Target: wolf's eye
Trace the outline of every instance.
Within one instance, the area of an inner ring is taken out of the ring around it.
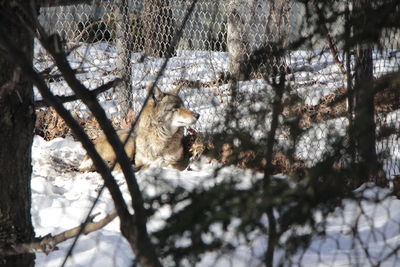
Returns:
[[[180,107],[180,105],[174,105],[172,109],[174,110],[178,110]]]

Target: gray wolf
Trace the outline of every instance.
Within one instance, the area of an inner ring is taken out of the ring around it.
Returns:
[[[163,92],[157,87],[150,93],[149,100],[143,109],[132,135],[128,137],[128,130],[118,130],[117,133],[123,143],[128,138],[125,148],[127,154],[136,168],[144,169],[154,167],[168,167],[183,170],[186,166],[181,165],[184,158],[184,148],[182,142],[184,135],[184,127],[192,125],[197,121],[200,115],[184,107],[184,103],[178,94],[182,86],[178,86],[172,91],[167,93]],[[115,161],[116,157],[114,152],[104,135],[96,139],[94,142],[96,149],[106,163],[110,164]],[[93,163],[89,157],[85,156],[85,157],[78,169],[82,171],[90,171],[94,170]]]

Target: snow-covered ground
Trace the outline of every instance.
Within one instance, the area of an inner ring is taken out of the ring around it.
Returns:
[[[328,238],[315,237],[308,250],[294,258],[306,266],[369,266],[384,258],[400,244],[400,201],[393,197],[387,197],[387,190],[367,189],[363,193],[368,198],[359,202],[345,200],[344,208],[329,216],[326,232]],[[32,216],[37,236],[42,236],[50,233],[55,234],[79,225],[85,218],[102,185],[101,177],[95,173],[79,173],[66,168],[64,164],[78,166],[85,153],[81,145],[70,137],[58,138],[48,142],[36,135],[33,146],[32,205]],[[67,262],[67,266],[130,266],[134,257],[128,244],[121,236],[119,229],[119,221],[116,219],[103,229],[80,238],[72,256]],[[343,78],[329,53],[325,53],[317,57],[310,57],[309,52],[293,52],[289,61],[292,68],[298,70],[293,74],[292,81],[306,85],[295,90],[303,96],[305,104],[316,105],[320,97],[333,92],[343,85]],[[226,53],[199,51],[178,51],[177,56],[171,59],[159,83],[160,87],[166,91],[173,87],[172,83],[179,79],[184,79],[192,81],[210,82],[216,79],[221,71],[227,71],[228,57]],[[115,70],[116,53],[111,45],[100,44],[91,46],[83,46],[71,54],[70,61],[74,67],[85,70],[84,74],[77,74],[85,85],[92,89],[116,77]],[[182,96],[188,106],[201,114],[200,119],[195,128],[203,132],[217,131],[216,124],[223,119],[223,111],[229,99],[229,92],[227,84],[217,87],[183,88]],[[143,191],[147,194],[153,194],[159,190],[166,190],[148,183],[156,176],[176,186],[182,186],[187,190],[202,186],[211,186],[210,179],[215,175],[214,170],[222,166],[201,159],[191,171],[180,172],[168,169],[140,171],[137,176]],[[259,266],[267,241],[263,238],[257,238],[249,245],[241,245],[231,254],[221,257],[213,253],[206,254],[197,266]],[[311,163],[318,159],[326,146],[327,130],[342,131],[346,123],[344,119],[337,119],[328,122],[314,125],[300,141],[297,156]],[[158,59],[147,59],[143,62],[137,62],[139,55],[133,55],[132,86],[135,91],[135,104],[138,109],[145,94],[145,85],[154,79],[162,62]],[[60,266],[72,241],[70,240],[59,245],[59,250],[46,255],[37,253],[36,266]],[[392,163],[386,167],[392,171],[391,175],[400,174],[400,141],[397,136],[392,136],[388,157]],[[213,183],[217,183],[233,173],[242,178],[245,187],[256,175],[248,171],[229,166],[218,171]],[[254,95],[264,92],[268,98],[267,84],[261,80],[241,82],[239,89],[247,95]],[[399,68],[398,62],[385,54],[376,54],[376,75]],[[119,109],[112,92],[107,92],[98,97],[109,116],[118,115]],[[94,212],[107,213],[113,208],[113,203],[107,191],[102,193]],[[150,231],[159,228],[172,211],[162,208],[149,224]],[[35,49],[36,61],[35,66],[40,70],[48,66],[38,45]],[[51,89],[58,94],[71,94],[64,82],[52,82]],[[88,111],[79,101],[66,104],[66,108],[79,110],[83,115]],[[400,112],[394,112],[386,115],[386,122],[399,124]],[[124,179],[120,173],[113,172],[125,195],[129,199]],[[396,253],[380,266],[395,266],[397,259]],[[352,233],[356,226],[361,240],[355,240]],[[367,252],[373,261],[369,263]],[[278,250],[277,262],[280,254]]]
[[[396,247],[400,245],[400,201],[393,197],[388,197],[385,190],[375,189],[363,190],[365,196],[371,198],[358,202],[349,200],[345,202],[344,208],[328,217],[327,239],[317,237],[302,257],[301,263],[305,266],[370,266],[362,247],[367,246],[371,259],[382,259]],[[84,220],[102,185],[101,177],[96,173],[79,173],[71,171],[63,172],[63,165],[59,165],[53,158],[62,158],[64,163],[76,163],[85,153],[81,145],[70,138],[57,138],[49,142],[36,135],[33,146],[32,213],[36,234],[42,236],[49,233],[56,234],[76,226]],[[133,259],[130,247],[120,234],[118,218],[103,229],[80,237],[72,257],[67,261],[67,266],[130,266]],[[209,182],[217,165],[201,162],[195,171],[178,171],[169,169],[140,171],[137,175],[143,189],[148,194],[153,194],[164,188],[158,188],[146,181],[151,181],[154,176],[190,190],[199,186],[204,186],[205,181]],[[216,254],[210,253],[203,257],[198,266],[231,266],[256,266],[260,262],[255,255],[261,256],[266,246],[266,240],[259,237],[248,247],[241,245],[233,255],[229,254],[215,262]],[[59,249],[48,255],[37,253],[36,266],[60,266],[72,240],[59,244]],[[253,173],[232,167],[224,167],[215,178],[216,182],[233,173],[249,183]],[[103,215],[113,209],[113,203],[108,193],[104,191],[94,211]],[[163,218],[167,218],[171,211],[163,208],[155,219],[148,224],[150,230],[159,228],[163,223]],[[114,172],[115,176],[127,198],[129,198],[124,180],[120,173]],[[394,266],[397,259],[395,254],[381,266]],[[354,240],[351,233],[356,225],[361,241]]]

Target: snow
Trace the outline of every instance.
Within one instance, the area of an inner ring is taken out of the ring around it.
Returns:
[[[368,266],[385,257],[394,248],[400,245],[400,201],[388,195],[387,190],[367,187],[360,189],[363,200],[345,200],[344,208],[330,215],[327,219],[326,238],[315,237],[307,250],[294,256],[294,261],[298,260],[304,266]],[[67,166],[78,166],[86,153],[82,146],[71,137],[59,138],[47,141],[35,135],[32,151],[32,219],[37,236],[56,234],[79,225],[86,217],[103,184],[100,176],[96,173],[80,173],[72,170]],[[230,166],[224,166],[201,159],[192,166],[192,171],[178,171],[164,168],[139,171],[137,177],[144,194],[151,196],[162,190],[172,190],[179,186],[189,191],[199,187],[210,187],[232,176],[241,177],[241,187],[246,188],[256,179],[260,179],[262,175]],[[80,237],[72,255],[65,266],[131,266],[134,258],[130,248],[119,231],[119,219],[115,220],[102,229]],[[332,93],[344,84],[340,72],[329,53],[316,53],[322,61],[305,51],[292,52],[289,63],[296,70],[291,80],[305,84],[295,90],[303,96],[305,104],[316,105],[321,96]],[[177,56],[171,59],[159,84],[165,92],[172,88],[171,82],[182,78],[192,81],[210,82],[228,68],[228,55],[223,53],[200,51],[178,51]],[[78,76],[91,90],[115,78],[115,67],[116,51],[108,44],[82,45],[72,53],[69,59],[73,66],[88,71]],[[223,111],[230,98],[227,85],[183,89],[182,96],[188,106],[201,114],[196,130],[204,131],[218,131],[217,123],[223,120]],[[258,236],[249,244],[234,234],[235,218],[223,236],[239,245],[233,253],[224,255],[214,252],[205,254],[197,266],[258,266],[262,261],[262,256],[267,246],[266,238]],[[327,130],[342,134],[347,122],[343,117],[327,122],[313,125],[301,139],[296,154],[311,165],[318,161],[328,144]],[[132,58],[134,64],[132,84],[135,92],[135,108],[139,109],[145,95],[144,86],[155,77],[162,62],[158,59],[150,58],[138,63],[139,55],[135,54]],[[46,254],[36,253],[36,266],[60,266],[73,241],[69,240],[59,244],[59,250]],[[254,101],[252,97],[262,92],[266,98],[272,96],[268,86],[262,79],[239,83],[239,89],[249,101]],[[385,164],[391,176],[399,174],[400,150],[399,139],[392,135],[393,142],[388,157],[395,165]],[[374,54],[378,75],[399,67],[389,52],[385,54]],[[173,211],[164,205],[148,224],[150,232],[159,229]],[[107,92],[98,97],[109,116],[118,115],[119,108],[112,93]],[[93,212],[101,212],[100,217],[113,209],[113,203],[108,191],[103,191]],[[253,125],[248,115],[249,109],[262,109],[267,103],[255,101],[254,105],[244,104],[242,124],[246,126]],[[36,44],[35,49],[36,61],[34,66],[40,70],[49,67],[42,50]],[[64,82],[54,82],[49,85],[54,93],[64,95],[72,94]],[[76,110],[87,117],[87,109],[78,101],[65,104],[67,108]],[[129,201],[129,196],[122,173],[113,172],[117,181]],[[399,125],[399,112],[394,112],[386,115],[385,121]],[[210,230],[216,235],[223,235],[222,225],[214,224]],[[386,260],[381,266],[393,266],[397,260],[395,255]],[[361,240],[355,240],[351,232],[356,225]],[[365,256],[365,247],[374,261],[370,263]],[[191,241],[183,235],[179,246]],[[276,264],[283,252],[277,251]],[[389,170],[393,166],[397,166],[394,172]],[[41,98],[36,90],[36,100]],[[211,236],[204,236],[204,240],[209,240]],[[154,184],[155,177],[160,180]],[[305,228],[297,231],[309,231]]]
[[[33,147],[32,202],[32,218],[37,236],[43,236],[49,233],[56,234],[79,225],[85,218],[102,185],[102,178],[96,173],[81,173],[70,171],[66,171],[54,161],[54,157],[61,157],[65,162],[74,163],[76,159],[82,159],[84,151],[81,145],[70,138],[57,138],[47,142],[35,135]],[[101,230],[80,238],[71,260],[67,261],[67,266],[96,266],[101,263],[101,266],[129,266],[132,262],[133,258],[130,247],[120,234],[118,218]],[[196,171],[180,171],[164,168],[137,172],[137,177],[146,195],[155,195],[160,190],[172,189],[178,186],[191,190],[200,186],[208,187],[214,184],[210,181],[215,171],[221,165],[201,162],[195,166]],[[66,252],[72,241],[67,241],[59,245],[59,250],[46,255],[37,253],[36,266],[59,266],[63,260]],[[248,171],[226,166],[220,173],[215,182],[220,181],[233,174],[239,175],[246,178],[241,186],[249,186],[248,181],[252,173]],[[152,221],[148,225],[150,231],[160,229],[172,211],[169,207],[162,207]],[[92,213],[100,212],[104,214],[111,211],[113,207],[111,198],[107,192],[103,192],[99,202]],[[129,195],[121,173],[114,172],[115,178],[121,186],[125,198],[129,200]],[[167,182],[168,187],[158,187],[161,183],[154,184],[154,176]],[[210,266],[203,264],[199,266]]]

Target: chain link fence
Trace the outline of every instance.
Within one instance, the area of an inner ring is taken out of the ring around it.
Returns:
[[[147,7],[142,1],[99,1],[92,5],[81,5],[61,7],[42,8],[40,18],[47,31],[60,33],[66,40],[70,46],[80,45],[71,54],[70,58],[76,66],[78,75],[91,89],[116,77],[123,77],[124,83],[116,90],[117,94],[105,93],[101,97],[118,102],[123,110],[117,110],[117,106],[111,101],[109,111],[111,116],[121,112],[125,114],[131,107],[136,114],[140,109],[146,93],[145,89],[157,76],[163,61],[160,57],[166,51],[190,4],[186,1],[148,1]],[[228,18],[229,6],[236,1],[209,1],[203,0],[198,2],[187,24],[184,28],[180,41],[158,83],[161,88],[166,91],[181,83],[186,83],[182,96],[187,105],[201,114],[200,120],[196,127],[202,132],[212,132],[221,130],[216,124],[224,119],[223,112],[231,94],[226,77],[230,70],[228,48]],[[278,68],[284,66],[291,70],[286,82],[302,100],[301,112],[304,117],[303,125],[311,133],[304,136],[304,144],[298,153],[304,159],[315,161],[324,150],[326,130],[325,123],[337,129],[346,127],[346,106],[331,108],[326,106],[330,101],[344,92],[347,85],[344,54],[337,50],[331,36],[336,34],[336,26],[343,22],[338,21],[332,27],[327,36],[312,40],[313,50],[304,46],[286,52],[283,59],[277,62],[252,62],[253,66],[241,62],[244,67],[253,71],[253,81],[240,82],[240,90],[256,95],[266,86],[262,81],[262,72],[274,65]],[[299,30],[303,31],[301,18],[306,14],[301,5],[288,1],[273,1],[274,5],[269,5],[263,1],[250,1],[244,8],[249,11],[240,18],[245,21],[243,29],[238,29],[246,35],[239,37],[246,40],[242,61],[250,61],[254,51],[259,50],[266,43],[281,43],[283,48],[300,37]],[[399,32],[387,31],[382,39],[382,49],[373,51],[374,73],[375,78],[398,69],[399,63],[398,49],[399,43]],[[387,119],[390,109],[384,114],[378,111],[383,109],[377,106],[377,123],[395,124],[396,119]],[[389,159],[386,163],[388,172],[392,176],[398,173],[398,164]],[[38,51],[36,59],[42,68],[46,68],[46,57]],[[393,147],[379,143],[379,148],[389,148],[394,152]],[[352,71],[354,67],[354,57],[349,62]],[[79,109],[79,103],[72,103],[71,107]],[[61,82],[53,81],[54,87],[59,87]],[[161,7],[158,9],[151,9],[151,5]],[[319,128],[322,122],[324,129]],[[145,21],[153,21],[152,25]]]
[[[344,27],[346,17],[342,16],[319,35],[311,36],[306,42],[298,43],[299,39],[316,30],[305,25],[306,10],[301,4],[291,1],[223,1],[199,0],[184,28],[176,47],[170,46],[192,2],[181,0],[150,0],[146,1],[112,0],[108,1],[95,1],[90,5],[79,5],[41,8],[39,19],[47,31],[59,33],[65,40],[68,47],[72,48],[69,59],[81,81],[89,88],[95,88],[117,77],[122,77],[123,81],[115,91],[102,93],[99,97],[108,114],[117,121],[123,120],[119,116],[139,112],[147,93],[146,89],[151,82],[158,79],[158,87],[167,92],[180,84],[184,85],[181,96],[188,108],[202,114],[194,129],[205,135],[224,133],[242,134],[258,144],[265,142],[273,120],[273,105],[277,95],[274,85],[283,68],[285,73],[285,91],[282,97],[282,110],[276,135],[278,141],[275,149],[292,153],[292,159],[275,157],[275,163],[280,162],[280,171],[292,172],[293,168],[283,168],[285,164],[311,167],[317,165],[335,144],[335,137],[347,138],[348,129],[356,115],[349,96],[349,88],[354,88],[357,56],[355,51],[347,51],[340,39],[338,30]],[[397,200],[367,188],[368,197],[354,200],[335,216],[343,219],[341,226],[331,217],[333,228],[340,228],[295,257],[290,259],[288,265],[304,265],[317,262],[318,266],[359,265],[379,266],[398,261],[398,242],[391,240],[391,236],[398,235],[400,221],[391,218],[392,206],[397,206]],[[374,100],[376,131],[376,154],[383,163],[384,176],[392,181],[400,177],[400,95],[398,89],[388,88],[377,93]],[[380,44],[373,47],[371,53],[373,80],[378,80],[386,74],[399,71],[400,61],[400,31],[396,30],[385,30],[380,38]],[[382,223],[382,227],[373,219],[376,214],[362,211],[374,201],[381,202],[387,217],[387,223]],[[35,66],[42,71],[51,66],[51,62],[44,51],[37,45],[35,52]],[[50,73],[48,82],[53,90],[59,94],[70,94],[64,82],[55,78],[55,73]],[[83,117],[89,116],[80,101],[66,104]],[[347,6],[339,0],[333,9],[345,12]],[[166,69],[160,70],[166,57],[170,57]],[[243,76],[233,86],[232,75]],[[370,196],[376,194],[380,196],[377,200]],[[378,242],[386,243],[377,247]]]

